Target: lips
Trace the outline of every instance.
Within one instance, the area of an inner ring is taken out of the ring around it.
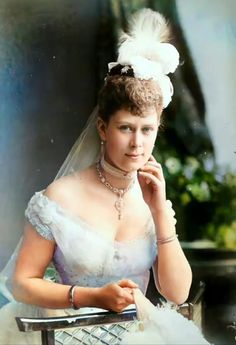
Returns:
[[[144,154],[126,154],[127,157],[131,158],[136,159]]]

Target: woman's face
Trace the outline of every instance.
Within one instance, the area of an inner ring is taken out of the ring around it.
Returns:
[[[132,171],[137,170],[145,164],[151,156],[157,134],[159,123],[159,117],[154,107],[150,107],[143,112],[142,117],[134,115],[127,110],[120,110],[113,114],[110,119],[108,124],[106,124],[101,120],[98,121],[98,128],[101,139],[104,141],[105,151],[105,158],[107,162],[124,171]]]

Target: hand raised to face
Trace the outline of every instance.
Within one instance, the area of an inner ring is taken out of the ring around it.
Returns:
[[[145,201],[149,207],[151,211],[157,211],[166,208],[166,190],[165,179],[163,173],[161,164],[157,162],[153,155],[152,155],[145,165],[138,171],[138,178],[139,182],[143,195]]]

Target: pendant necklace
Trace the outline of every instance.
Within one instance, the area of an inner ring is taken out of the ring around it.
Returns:
[[[116,200],[114,205],[116,209],[118,212],[118,218],[120,221],[123,217],[122,212],[122,210],[124,206],[124,201],[123,199],[126,192],[131,189],[132,186],[134,185],[135,179],[133,178],[129,185],[125,188],[118,188],[114,187],[107,181],[100,168],[101,164],[99,161],[96,165],[96,169],[98,174],[99,179],[101,182],[103,184],[114,193],[117,195],[118,199]]]

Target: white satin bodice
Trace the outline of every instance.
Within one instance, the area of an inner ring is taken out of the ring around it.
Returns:
[[[155,234],[152,219],[147,225],[143,236],[131,241],[123,242],[109,240],[99,232],[94,229],[86,222],[77,216],[75,217],[57,203],[51,200],[40,191],[35,193],[31,199],[25,212],[26,217],[40,235],[49,240],[55,240],[56,246],[53,258],[53,262],[60,276],[62,284],[76,284],[80,286],[86,286],[97,287],[113,281],[117,281],[123,278],[131,279],[137,283],[142,291],[145,293],[149,278],[149,270],[155,259],[157,250],[156,245]]]

